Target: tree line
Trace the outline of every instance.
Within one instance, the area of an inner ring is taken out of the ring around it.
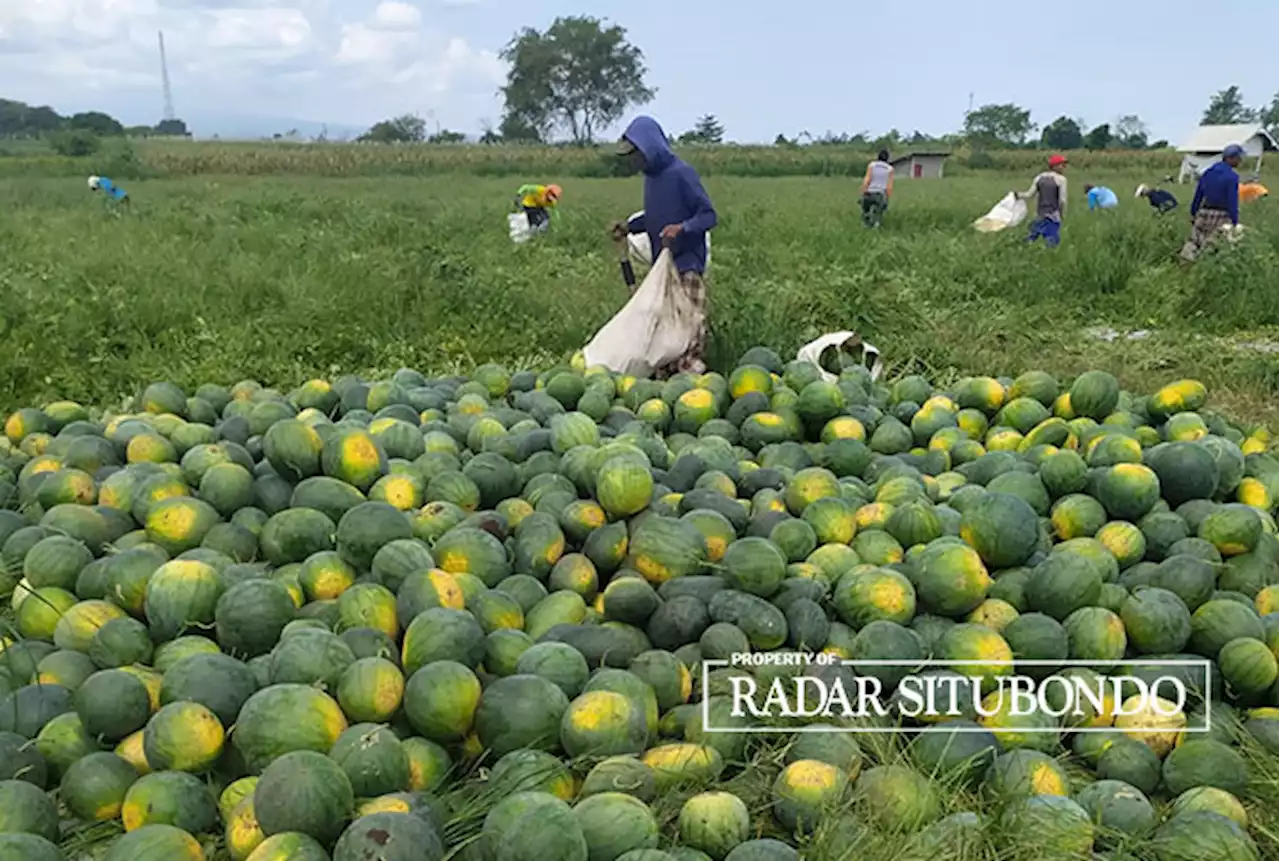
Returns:
[[[87,155],[97,150],[101,138],[123,137],[190,136],[185,122],[179,119],[163,120],[153,126],[138,125],[126,126],[109,114],[98,111],[81,112],[64,116],[48,105],[32,106],[20,101],[0,98],[0,138],[13,139],[42,139],[48,141],[52,148],[61,154],[75,156]]]

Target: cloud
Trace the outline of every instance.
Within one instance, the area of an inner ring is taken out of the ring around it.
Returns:
[[[178,115],[195,116],[228,107],[245,114],[309,117],[334,123],[366,125],[384,117],[411,111],[430,112],[444,125],[471,130],[496,111],[495,93],[507,70],[495,51],[425,21],[421,8],[408,0],[43,0],[29,3],[0,1],[0,79],[14,83],[3,96],[52,105],[62,112],[98,107],[120,113],[125,121],[154,121],[158,112],[160,81],[156,32],[163,30]]]

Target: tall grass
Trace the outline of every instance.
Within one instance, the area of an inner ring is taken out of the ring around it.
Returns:
[[[504,228],[515,185],[508,179],[452,175],[338,180],[294,177],[203,176],[130,182],[133,212],[112,218],[79,183],[36,179],[0,181],[0,291],[0,409],[63,396],[96,403],[118,399],[148,379],[233,382],[245,376],[284,386],[315,375],[389,372],[402,365],[440,371],[494,359],[518,366],[546,362],[579,348],[628,299],[604,225],[640,206],[639,180],[567,180],[562,218],[551,233],[525,246],[512,246]],[[1188,228],[1185,212],[1161,219],[1128,198],[1114,213],[1088,214],[1076,200],[1057,250],[1024,246],[1020,231],[980,236],[968,224],[1028,175],[1012,172],[901,184],[882,231],[863,230],[856,211],[857,182],[849,179],[710,177],[707,185],[721,213],[710,275],[711,363],[727,369],[750,344],[766,343],[785,353],[824,330],[855,328],[885,352],[893,371],[1012,374],[1036,366],[1066,376],[1094,366],[1108,368],[1137,390],[1180,376],[1198,376],[1214,390],[1217,403],[1247,418],[1275,421],[1276,353],[1234,344],[1276,341],[1276,203],[1264,200],[1246,208],[1246,240],[1187,268],[1173,261]],[[1076,169],[1073,180],[1107,181],[1123,193],[1143,177],[1139,172],[1086,175]],[[1143,340],[1098,341],[1083,332],[1093,326],[1151,333]]]

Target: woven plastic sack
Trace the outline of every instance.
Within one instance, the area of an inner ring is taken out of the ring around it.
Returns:
[[[628,302],[593,338],[582,352],[587,366],[602,365],[617,373],[648,377],[655,370],[671,363],[684,354],[697,337],[701,323],[697,309],[688,303],[669,249],[664,249]]]
[[[854,332],[843,331],[825,334],[800,348],[795,359],[808,362],[818,367],[827,382],[836,382],[838,375],[830,372],[827,368],[840,365],[840,357],[832,354],[831,350],[843,354],[845,359],[861,365],[868,370],[873,380],[878,379],[883,371],[883,365],[880,352],[875,346],[865,342]]]
[[[1027,206],[1025,201],[1018,199],[1014,193],[1010,192],[995,205],[987,214],[976,220],[973,224],[974,228],[981,232],[996,232],[1020,224],[1027,217]]]
[[[509,234],[511,241],[518,244],[528,241],[533,234],[526,213],[522,212],[510,213],[507,217],[509,230]]]
[[[643,266],[649,266],[652,260],[651,245],[648,234],[643,233],[627,234],[627,243],[629,255],[634,263]],[[711,237],[709,231],[706,235],[706,263],[705,268],[709,268],[711,260]],[[628,221],[644,215],[643,210],[629,216]]]

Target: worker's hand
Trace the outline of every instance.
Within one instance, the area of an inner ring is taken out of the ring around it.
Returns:
[[[663,228],[660,235],[664,243],[670,243],[676,239],[683,231],[683,226],[680,224],[672,224]]]
[[[611,236],[615,241],[619,241],[627,237],[628,231],[627,225],[621,221],[613,221],[609,226],[609,231]]]

